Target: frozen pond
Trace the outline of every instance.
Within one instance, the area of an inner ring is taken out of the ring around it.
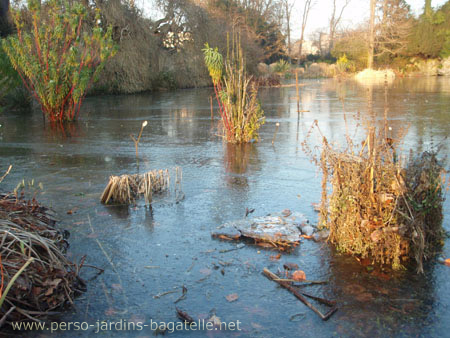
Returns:
[[[235,247],[237,243],[212,239],[211,234],[220,224],[244,217],[247,208],[256,210],[251,216],[261,216],[286,209],[303,213],[315,224],[318,218],[310,203],[320,201],[320,174],[302,150],[301,143],[316,118],[323,133],[331,140],[344,141],[344,108],[351,128],[356,128],[351,116],[358,112],[368,118],[370,108],[381,119],[386,106],[384,86],[367,87],[354,82],[326,79],[305,81],[301,89],[302,109],[310,111],[297,115],[294,87],[261,89],[260,95],[267,119],[261,130],[259,143],[238,147],[224,144],[216,135],[218,118],[211,122],[209,102],[211,88],[125,96],[88,97],[83,107],[80,121],[63,133],[44,124],[41,114],[3,114],[0,118],[0,152],[2,173],[10,163],[15,168],[2,185],[2,190],[11,190],[23,179],[43,183],[44,189],[38,200],[56,209],[61,220],[60,226],[70,231],[70,259],[78,261],[87,254],[86,263],[106,270],[89,282],[87,292],[76,300],[76,308],[65,313],[59,320],[95,323],[100,320],[110,321],[177,322],[175,306],[194,317],[208,319],[213,312],[224,322],[240,322],[241,331],[214,332],[200,331],[174,331],[173,336],[307,337],[356,336],[446,336],[450,329],[450,268],[433,261],[427,266],[425,275],[403,272],[390,275],[368,271],[353,258],[338,254],[327,244],[304,240],[292,254],[283,254],[279,260],[270,259],[277,252],[251,245]],[[421,151],[444,142],[441,156],[449,153],[450,115],[450,78],[424,78],[420,79],[397,79],[388,89],[389,118],[393,133],[408,127],[405,148]],[[152,213],[142,203],[130,208],[105,206],[100,203],[100,196],[110,176],[137,172],[134,145],[129,134],[137,134],[144,119],[148,121],[140,143],[140,170],[182,167],[184,200],[176,205],[170,197],[155,200]],[[265,266],[274,272],[286,262],[296,263],[310,280],[329,280],[328,284],[304,287],[305,292],[337,301],[339,309],[326,323],[292,295],[260,274]],[[105,335],[149,337],[153,334],[149,327],[139,331],[107,331]],[[94,336],[95,326],[87,331],[59,332],[65,336]],[[450,203],[448,199],[444,206],[444,228],[450,231]],[[97,272],[87,267],[81,275],[89,281]],[[443,256],[450,257],[450,242],[443,248]],[[187,289],[186,297],[174,304],[182,293],[182,285]],[[273,146],[272,139],[277,121],[280,126]],[[229,302],[225,297],[237,293],[237,301]],[[345,97],[345,108],[339,98]]]

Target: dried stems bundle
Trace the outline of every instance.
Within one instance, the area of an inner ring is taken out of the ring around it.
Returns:
[[[369,124],[365,140],[361,143],[357,143],[347,134],[347,149],[343,150],[333,148],[322,134],[316,120],[313,126],[319,130],[322,138],[321,157],[313,156],[313,160],[321,169],[323,174],[322,185],[322,197],[319,216],[320,226],[330,228],[329,240],[341,251],[362,257],[370,257],[376,262],[389,265],[394,269],[401,269],[410,258],[414,258],[419,272],[423,272],[423,262],[431,256],[442,243],[442,210],[445,174],[443,167],[438,162],[436,152],[425,152],[416,156],[411,155],[409,161],[399,160],[397,152],[398,145],[403,136],[395,141],[387,136],[386,119],[384,128],[377,129]],[[312,155],[308,142],[311,131],[303,144],[305,151]]]
[[[170,174],[168,169],[164,170],[155,170],[142,174],[136,174],[130,175],[126,174],[119,176],[111,176],[107,185],[101,197],[101,202],[104,204],[114,203],[121,204],[129,204],[134,203],[137,197],[144,196],[146,204],[151,205],[153,194],[163,192],[168,190],[170,186]],[[175,170],[175,190],[177,191],[181,183],[182,175],[181,169],[177,167]]]
[[[48,209],[39,205],[35,200],[26,200],[21,196],[10,194],[0,194],[0,266],[2,284],[1,285],[0,323],[28,319],[35,320],[39,317],[48,315],[54,310],[68,303],[72,303],[75,294],[85,287],[84,282],[77,276],[81,266],[75,265],[68,261],[64,254],[68,245],[65,239],[65,234],[54,227],[56,221]]]

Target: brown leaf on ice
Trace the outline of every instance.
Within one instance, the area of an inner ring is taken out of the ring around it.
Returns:
[[[115,290],[119,291],[122,290],[122,285],[120,284],[112,284],[111,287]]]
[[[294,273],[292,275],[292,279],[298,281],[302,281],[306,280],[306,276],[304,271],[300,270],[296,270],[298,271],[294,271]]]
[[[281,254],[276,254],[278,255],[271,255],[270,258],[271,261],[275,261],[280,259],[281,258]]]
[[[105,311],[105,315],[110,316],[112,316],[116,314],[118,312],[113,308],[109,308],[109,309]]]
[[[298,265],[294,263],[288,263],[290,262],[286,263],[283,266],[285,270],[296,270],[300,267]]]
[[[228,302],[232,302],[236,301],[239,297],[237,293],[232,293],[234,294],[230,294],[225,297],[226,298]]]

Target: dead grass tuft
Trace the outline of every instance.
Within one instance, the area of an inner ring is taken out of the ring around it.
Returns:
[[[111,176],[107,185],[101,197],[101,203],[108,204],[114,203],[119,204],[132,204],[140,196],[144,196],[146,204],[151,205],[153,194],[163,192],[169,189],[170,183],[170,174],[168,169],[164,170],[155,170],[142,174],[136,174],[130,175],[126,174],[119,176]],[[182,174],[181,169],[177,167],[175,170],[175,189],[177,192],[180,184],[181,184]]]

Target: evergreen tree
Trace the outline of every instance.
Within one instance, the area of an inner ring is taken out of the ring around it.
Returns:
[[[431,0],[426,0],[425,3],[424,13],[419,18],[417,23],[414,28],[409,41],[408,49],[409,55],[420,55],[426,57],[445,57],[450,55],[450,1],[448,1],[439,9],[435,11],[431,8]]]

